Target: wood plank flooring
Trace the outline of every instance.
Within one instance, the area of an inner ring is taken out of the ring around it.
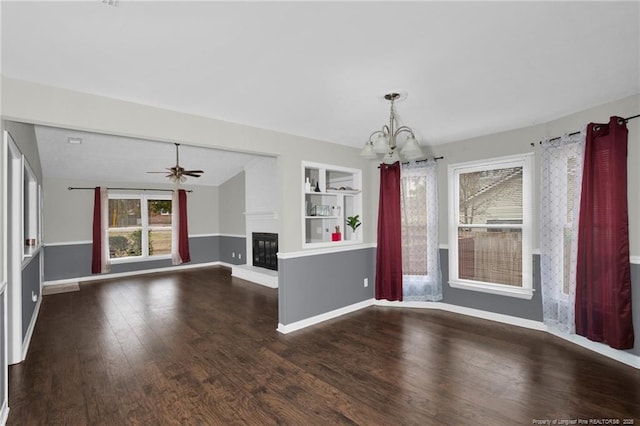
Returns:
[[[9,425],[258,425],[267,424],[318,425],[338,424],[393,425],[532,425],[536,420],[583,421],[614,419],[621,424],[628,418],[640,426],[640,372],[546,334],[444,312],[373,307],[286,336],[277,333],[277,291],[230,277],[230,271],[221,267],[84,283],[78,292],[45,296],[26,360],[9,370]]]

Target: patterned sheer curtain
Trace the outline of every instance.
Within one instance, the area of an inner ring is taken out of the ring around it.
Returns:
[[[403,281],[403,300],[408,301],[438,301],[442,299],[442,287],[439,257],[438,222],[437,165],[435,159],[427,162],[414,162],[402,165],[401,174],[402,259]]]
[[[578,227],[586,132],[584,130],[576,135],[565,135],[558,140],[551,141],[547,140],[542,142],[540,220],[541,278],[543,306],[543,320],[546,325],[559,331],[567,333],[575,333],[575,306]]]

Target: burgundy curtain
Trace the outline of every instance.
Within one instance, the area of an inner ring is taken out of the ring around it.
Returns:
[[[178,190],[179,210],[179,254],[181,259],[183,263],[190,262],[190,256],[188,236],[187,203],[187,195],[185,190],[181,189]]]
[[[401,212],[400,189],[400,162],[390,165],[380,164],[380,189],[378,219],[375,294],[376,299],[386,299],[392,301],[402,301],[402,277]]]
[[[587,131],[579,223],[577,281],[575,311],[576,333],[592,340],[605,343],[616,349],[631,349],[634,345],[632,317],[627,202],[627,128],[624,119],[612,116],[608,124],[588,124]]]
[[[100,187],[95,187],[94,192],[93,226],[92,263],[92,269],[91,267],[92,274],[97,274],[102,272],[102,227],[101,220],[102,216],[101,201],[101,192]]]

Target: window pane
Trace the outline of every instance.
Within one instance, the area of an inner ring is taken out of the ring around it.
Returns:
[[[149,215],[148,222],[150,227],[164,226],[171,227],[172,213],[172,200],[148,200],[148,211]]]
[[[136,226],[141,226],[141,206],[140,199],[109,199],[109,228],[118,228]]]
[[[149,256],[171,254],[172,234],[172,200],[148,200],[148,216],[149,229],[148,234]]]
[[[402,212],[402,269],[404,275],[428,275],[427,264],[427,213],[426,198],[427,194],[426,189],[427,180],[426,176],[403,176],[402,181],[402,202],[401,206]]]
[[[159,228],[155,227],[149,230],[148,238],[149,250],[149,256],[171,254],[172,234],[171,227],[165,228]]]
[[[458,228],[458,258],[459,278],[490,283],[502,284],[521,287],[522,283],[522,230],[516,229]]]
[[[108,233],[109,235],[109,244],[110,258],[116,258],[132,256],[142,256],[141,243],[141,237],[142,233],[141,229],[124,229],[110,228]]]
[[[522,196],[523,185],[522,180],[522,167],[507,168],[481,171],[469,173],[460,173],[459,178],[459,220],[461,224],[521,224],[523,219]]]

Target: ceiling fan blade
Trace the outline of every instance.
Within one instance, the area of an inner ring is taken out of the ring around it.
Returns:
[[[169,178],[178,182],[185,182],[187,176],[199,178],[204,171],[202,170],[186,170],[179,165],[179,143],[174,143],[176,150],[176,163],[174,167],[166,168],[165,172],[154,171],[150,171],[146,173],[166,173],[165,177]]]

